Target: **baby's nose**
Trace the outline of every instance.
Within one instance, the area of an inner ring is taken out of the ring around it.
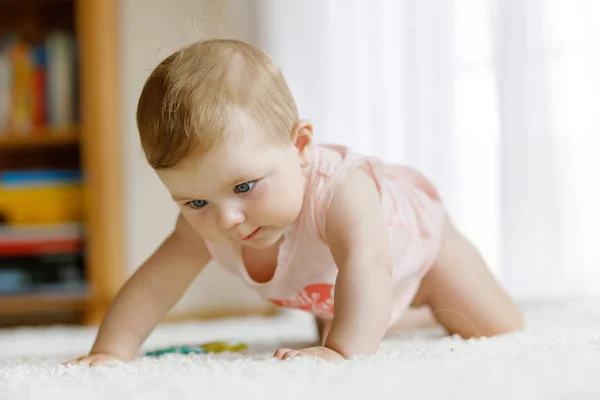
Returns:
[[[225,207],[220,210],[218,218],[219,226],[223,229],[230,229],[243,222],[245,218],[244,213],[240,209],[233,207]]]

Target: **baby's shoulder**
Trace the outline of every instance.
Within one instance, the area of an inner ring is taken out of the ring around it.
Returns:
[[[330,176],[335,169],[343,160],[348,151],[348,149],[341,145],[325,144],[320,144],[315,147],[315,154],[313,168],[319,173]]]
[[[326,176],[331,176],[337,173],[345,173],[349,170],[357,168],[365,164],[383,165],[382,161],[378,158],[361,154],[347,146],[336,144],[319,144],[315,146],[314,169],[319,173]]]
[[[335,186],[350,173],[355,170],[362,170],[372,179],[378,183],[383,177],[387,165],[378,157],[361,154],[347,146],[335,144],[320,144],[316,146],[313,167],[314,174],[317,181],[320,179],[330,182],[331,185]],[[360,177],[362,175],[358,174],[354,176]]]
[[[361,187],[374,188],[377,192],[381,188],[383,165],[379,159],[362,155],[343,145],[327,144],[316,145],[313,169],[307,187],[307,193],[304,211],[312,216],[304,221],[313,221],[317,226],[317,230],[323,235],[324,218],[328,211],[335,194],[347,195],[349,190]]]

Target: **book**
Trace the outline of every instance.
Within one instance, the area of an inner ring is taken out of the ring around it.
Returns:
[[[81,254],[73,253],[64,254],[58,254],[10,257],[0,257],[0,294],[8,294],[56,291],[59,287],[61,291],[80,291],[86,288],[85,271]]]
[[[53,32],[48,37],[46,41],[47,72],[48,80],[47,93],[48,115],[48,125],[54,127],[69,126],[75,122],[75,84],[76,68],[74,64],[75,56],[74,57],[75,46],[73,37],[63,32]]]
[[[12,98],[10,88],[11,88],[12,72],[12,63],[7,53],[0,50],[0,136],[9,129],[11,102]]]
[[[34,64],[33,71],[32,101],[33,125],[35,127],[41,127],[45,125],[47,120],[46,107],[46,50],[45,46],[36,46],[32,48],[32,56]]]
[[[33,126],[32,121],[33,75],[33,61],[28,46],[23,42],[17,41],[8,53],[12,63],[12,83],[11,90],[12,94],[10,120],[10,126],[12,131],[21,134],[30,132]]]
[[[84,227],[79,223],[64,223],[60,224],[34,225],[15,226],[7,225],[0,225],[0,243],[35,242],[41,242],[51,240],[76,241],[81,241],[84,235]]]
[[[47,169],[43,170],[16,170],[0,171],[0,186],[5,188],[31,186],[42,186],[62,184],[80,184],[82,179],[82,172],[79,170],[54,170]]]

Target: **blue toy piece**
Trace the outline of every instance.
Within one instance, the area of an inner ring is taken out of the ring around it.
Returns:
[[[243,343],[233,344],[233,345],[226,342],[218,341],[216,342],[211,342],[198,345],[193,345],[173,346],[152,351],[146,353],[145,356],[156,357],[168,354],[195,354],[218,353],[227,351],[234,352],[241,352],[247,349],[247,345]]]
[[[154,357],[163,356],[161,355],[174,353],[179,354],[183,354],[185,355],[193,353],[198,354],[203,354],[208,353],[203,348],[195,346],[174,346],[160,349],[152,351],[146,353],[145,356]]]

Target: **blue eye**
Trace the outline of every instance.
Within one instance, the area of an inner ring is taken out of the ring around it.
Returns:
[[[205,206],[208,202],[204,200],[193,200],[187,203],[190,207],[195,209],[199,209]]]
[[[248,192],[254,188],[256,182],[254,181],[249,181],[235,186],[234,191],[237,193],[244,193]]]

